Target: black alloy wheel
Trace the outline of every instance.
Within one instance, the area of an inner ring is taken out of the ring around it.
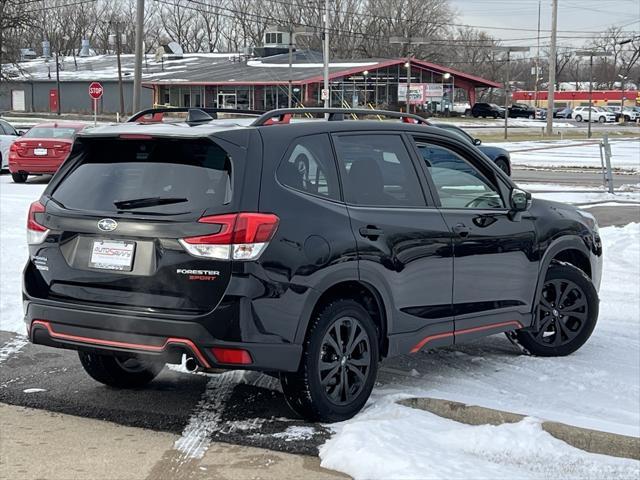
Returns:
[[[537,320],[532,328],[520,330],[508,334],[509,338],[530,354],[542,356],[562,356],[570,354],[579,349],[588,339],[592,333],[597,322],[599,306],[598,294],[591,280],[583,271],[572,265],[564,263],[551,265],[547,273],[537,305]]]
[[[367,333],[360,322],[356,319],[351,317],[344,317],[337,320],[326,333],[322,342],[320,359],[318,372],[320,381],[328,398],[337,405],[344,405],[349,403],[358,396],[364,387],[371,366],[370,343]]]
[[[288,404],[294,411],[307,420],[330,422],[342,421],[353,417],[365,404],[371,393],[376,378],[379,355],[378,330],[369,311],[354,298],[338,298],[322,306],[311,321],[306,337],[302,356],[298,370],[294,372],[282,372],[280,376],[283,391]]]
[[[536,333],[536,338],[542,343],[557,347],[571,342],[580,332],[587,322],[589,312],[585,294],[580,287],[570,280],[552,280],[545,283],[538,307],[538,321],[541,329]]]

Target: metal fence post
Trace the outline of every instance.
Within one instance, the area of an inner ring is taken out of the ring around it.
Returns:
[[[608,138],[608,134],[604,134],[603,138],[604,152],[605,161],[606,167],[606,178],[608,186],[608,191],[613,194],[614,192],[613,177],[611,165],[611,146]]]

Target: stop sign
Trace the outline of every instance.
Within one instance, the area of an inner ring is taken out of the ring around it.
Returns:
[[[98,82],[92,82],[89,86],[89,94],[92,99],[96,100],[102,97],[103,93],[103,86]]]

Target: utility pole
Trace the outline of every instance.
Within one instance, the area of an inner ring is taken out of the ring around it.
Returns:
[[[136,13],[135,55],[134,79],[133,94],[133,113],[140,111],[141,101],[141,87],[142,69],[143,47],[143,35],[144,13],[144,0],[137,0]]]
[[[508,139],[508,119],[509,113],[508,109],[510,96],[510,52],[528,52],[530,47],[506,46],[502,46],[500,47],[495,47],[491,50],[502,51],[506,52],[506,78],[504,86],[505,99],[504,102],[504,139]]]
[[[593,56],[599,56],[603,57],[610,56],[610,54],[603,52],[592,51],[576,51],[574,55],[585,57],[589,57],[589,100],[588,123],[588,130],[587,137],[590,138],[592,137],[591,127],[592,119],[592,105],[593,83]]]
[[[57,47],[56,49],[55,55],[56,69],[56,79],[57,101],[57,115],[60,116],[61,114],[61,98],[59,70],[60,65],[59,64],[59,55]]]
[[[114,42],[116,50],[117,62],[118,77],[119,91],[119,112],[121,116],[124,116],[124,96],[122,79],[121,60],[121,45],[120,22],[116,21],[111,23],[115,30],[115,40]]]
[[[538,9],[537,34],[537,49],[535,62],[534,95],[534,107],[536,110],[536,114],[534,114],[534,118],[537,114],[538,100],[538,90],[539,74],[540,52],[540,39],[541,17],[541,0],[539,0]]]
[[[552,5],[552,16],[551,35],[550,46],[549,69],[548,93],[546,123],[546,134],[550,137],[553,133],[553,114],[556,78],[557,43],[557,22],[558,0],[553,0]]]
[[[331,97],[329,87],[329,11],[329,0],[325,0],[324,13],[323,50],[323,89],[325,93],[324,104],[324,108],[329,108],[331,104]]]
[[[288,58],[289,65],[288,68],[288,108],[292,108],[292,75],[293,53],[293,27],[291,23],[289,26]]]

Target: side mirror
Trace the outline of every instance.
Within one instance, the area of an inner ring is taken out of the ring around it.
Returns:
[[[518,188],[514,188],[511,192],[511,205],[512,209],[510,213],[510,218],[515,221],[519,221],[521,213],[528,210],[531,206],[532,198],[531,193]]]
[[[481,139],[476,138],[473,140],[473,144],[477,146],[481,145],[482,142]]]

